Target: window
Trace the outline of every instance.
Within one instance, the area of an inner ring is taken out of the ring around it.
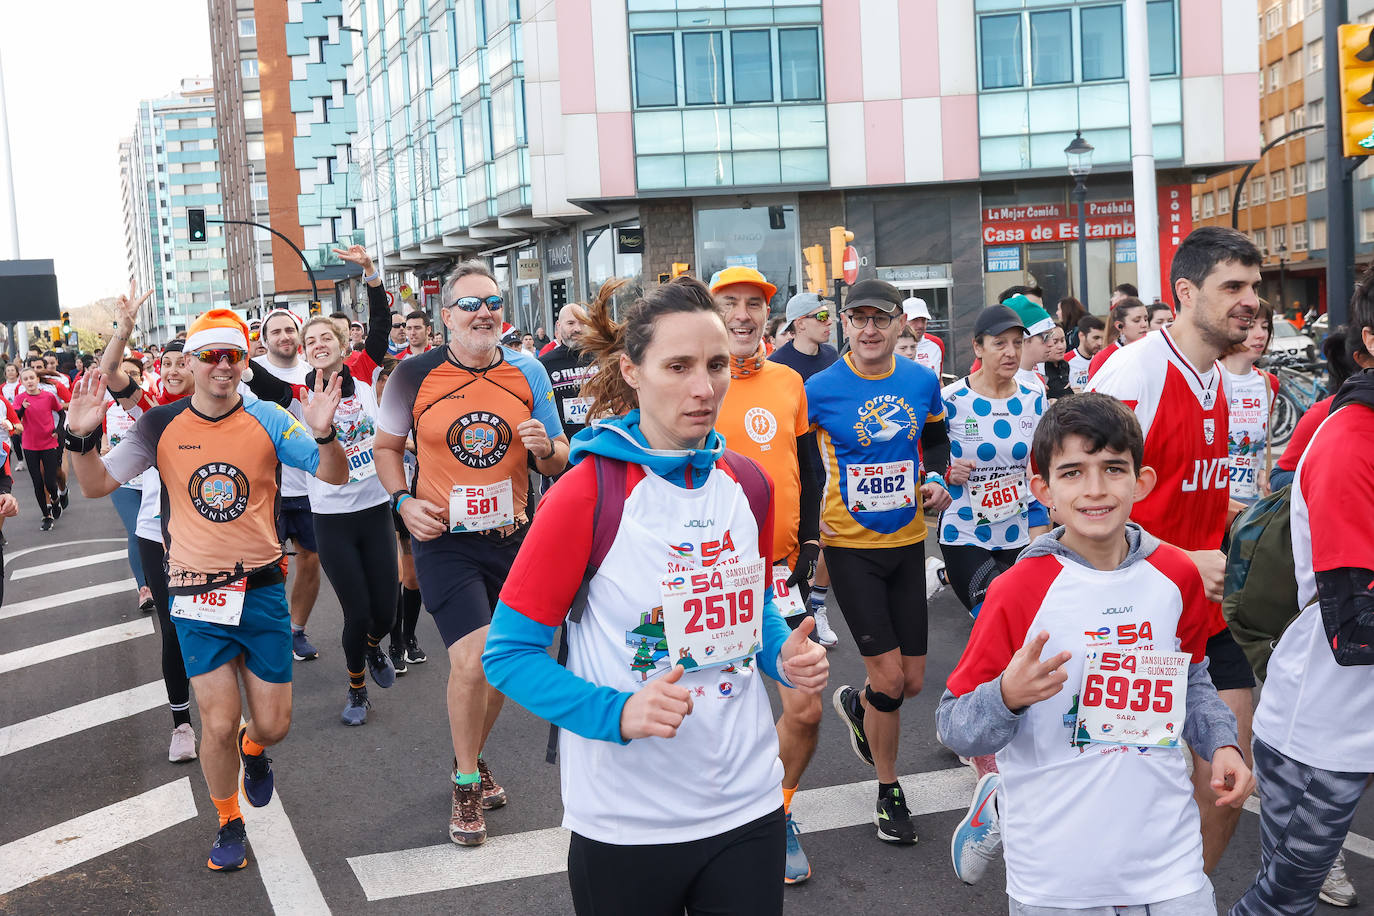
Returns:
[[[1306,110],[1306,123],[1314,125],[1319,125],[1324,123],[1325,117],[1325,108],[1324,99],[1317,99],[1307,103]]]
[[[1277,91],[1280,86],[1281,80],[1281,63],[1275,63],[1269,66],[1269,91]]]
[[[634,69],[637,107],[673,106],[677,104],[676,79],[676,62],[673,34],[639,34],[634,36]]]
[[[1073,82],[1073,63],[1071,29],[1072,12],[1068,10],[1030,13],[1032,82],[1035,86]]]
[[[987,16],[980,18],[982,83],[984,89],[995,89],[1022,86],[1023,75],[1021,25],[1022,17],[1018,14],[1011,15]]]
[[[1082,81],[1087,81],[1124,78],[1122,43],[1123,28],[1121,6],[1105,6],[1085,8],[1080,12],[1080,38],[1082,57]]]
[[[1361,211],[1360,228],[1360,239],[1362,243],[1374,242],[1374,209],[1366,209]]]
[[[1285,133],[1285,122],[1284,115],[1280,114],[1270,120],[1266,134],[1267,138],[1271,142],[1281,136]]]
[[[1272,250],[1277,254],[1281,250],[1287,252],[1286,241],[1286,226],[1274,226],[1270,228],[1270,239],[1272,246]]]
[[[1285,171],[1281,169],[1270,174],[1270,197],[1271,201],[1278,201],[1283,199],[1285,195]]]
[[[241,69],[243,77],[249,79],[258,78],[259,74],[259,65],[256,59],[249,58],[241,61]]]
[[[1231,189],[1228,187],[1224,188],[1219,188],[1216,194],[1217,212],[1220,214],[1228,214],[1231,210]]]
[[[1317,39],[1307,44],[1306,49],[1308,64],[1308,72],[1313,73],[1320,72],[1323,68],[1324,58],[1322,48],[1322,39]]]
[[[1296,50],[1288,55],[1286,59],[1286,82],[1293,83],[1301,80],[1304,74],[1301,50]]]
[[[1322,6],[1322,0],[1306,0],[1305,5],[1305,13],[1309,16],[1315,12],[1320,10]]]
[[[818,30],[813,28],[799,29],[779,29],[778,34],[778,51],[780,75],[781,97],[783,101],[817,100],[821,99]]]
[[[1147,26],[1150,39],[1149,57],[1150,63],[1150,72],[1152,76],[1170,75],[1176,72],[1176,46],[1174,15],[1174,3],[1170,0],[1151,0],[1147,5]]]
[[[1254,243],[1261,253],[1263,255],[1267,253],[1266,236],[1266,231],[1263,229],[1256,229],[1254,232]]]
[[[1327,224],[1325,218],[1311,220],[1309,224],[1309,249],[1314,250],[1324,250],[1327,246],[1326,228]]]
[[[1300,23],[1303,18],[1302,4],[1304,0],[1288,0],[1288,21],[1291,26]]]
[[[731,50],[734,103],[767,102],[773,101],[771,35],[768,30],[749,30],[731,32]]]
[[[1295,130],[1306,126],[1306,109],[1300,106],[1290,111],[1288,117],[1290,129]]]
[[[268,185],[266,181],[255,181],[252,186],[252,198],[255,200],[268,200]]]
[[[689,32],[682,35],[685,100],[687,105],[702,104],[725,104],[723,45],[721,32]]]
[[[1292,249],[1295,252],[1306,252],[1308,249],[1308,228],[1306,224],[1301,222],[1292,225],[1292,240],[1293,244]]]
[[[1248,205],[1248,185],[1241,189],[1235,203],[1235,206],[1237,210],[1245,209]]]
[[[1326,164],[1324,159],[1322,160],[1314,160],[1307,165],[1307,179],[1309,192],[1312,191],[1323,190],[1326,185]]]
[[[1265,12],[1265,28],[1267,37],[1272,38],[1279,34],[1283,26],[1283,11],[1281,3],[1275,5]]]
[[[1247,190],[1251,191],[1251,203],[1258,205],[1266,203],[1266,185],[1265,176],[1252,174],[1251,178],[1247,185]]]
[[[1299,164],[1291,167],[1290,190],[1291,195],[1306,194],[1306,184],[1307,168],[1306,164]]]
[[[255,22],[254,18],[243,18],[238,20],[238,32],[241,37],[252,37],[256,35]]]
[[[1201,210],[1201,215],[1203,219],[1212,218],[1215,214],[1215,208],[1214,195],[1210,192],[1202,195]]]
[[[261,119],[263,114],[261,98],[255,99],[245,99],[243,103],[243,117],[247,120]]]

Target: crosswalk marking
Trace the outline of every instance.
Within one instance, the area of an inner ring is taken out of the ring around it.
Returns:
[[[45,611],[52,608],[86,601],[135,589],[136,581],[130,577],[113,582],[97,584],[67,591],[57,595],[41,597],[12,603],[0,608],[0,620],[12,618],[39,611]]]
[[[0,895],[146,838],[158,832],[196,816],[197,811],[190,786],[190,778],[186,777],[0,846]]]
[[[330,913],[318,883],[282,805],[280,791],[276,791],[267,807],[257,808],[245,804],[241,808],[255,863],[276,916],[313,916]]]
[[[151,618],[143,617],[138,619],[94,630],[31,647],[0,654],[0,674],[6,673],[51,660],[152,634],[154,630]]]
[[[550,828],[491,838],[480,847],[459,847],[451,843],[406,850],[352,857],[347,860],[369,901],[380,900],[555,873],[565,871],[570,832],[562,828]],[[800,791],[793,797],[793,817],[811,833],[871,823],[877,791],[876,779]],[[976,780],[970,767],[956,767],[901,777],[907,800],[913,816],[966,809]]]
[[[27,749],[67,735],[135,715],[168,703],[165,684],[159,680],[127,690],[105,696],[8,726],[0,728],[0,757]]]
[[[11,580],[15,581],[34,577],[107,562],[127,557],[127,550],[116,550],[107,552],[78,557],[17,569],[10,576]]]

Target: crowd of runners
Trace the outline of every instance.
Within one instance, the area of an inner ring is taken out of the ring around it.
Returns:
[[[1312,913],[1318,901],[1356,903],[1339,853],[1374,761],[1374,730],[1351,724],[1351,711],[1374,692],[1374,539],[1374,373],[1374,277],[1358,285],[1348,325],[1327,342],[1333,397],[1311,409],[1281,457],[1266,442],[1277,382],[1257,366],[1281,317],[1258,298],[1261,255],[1241,233],[1206,227],[1187,236],[1171,264],[1171,308],[1118,288],[1105,320],[1070,298],[1046,308],[1038,288],[1012,287],[964,329],[974,366],[959,377],[925,302],[876,279],[854,283],[841,304],[805,292],[778,303],[778,288],[752,267],[729,267],[704,282],[685,276],[641,291],[610,280],[590,304],[564,306],[548,343],[511,335],[497,281],[482,262],[460,263],[443,283],[441,332],[424,312],[394,313],[366,249],[336,252],[364,272],[367,322],[274,311],[251,326],[229,310],[206,311],[150,361],[130,348],[141,298],[131,289],[100,361],[65,376],[38,354],[6,369],[0,518],[17,514],[12,469],[27,468],[45,531],[68,509],[67,470],[87,498],[111,497],[126,527],[140,606],[159,619],[174,763],[198,759],[219,818],[207,866],[236,871],[249,862],[241,805],[269,803],[275,775],[266,749],[288,737],[295,663],[340,663],[341,723],[363,726],[375,699],[426,656],[415,635],[421,607],[431,615],[447,652],[453,843],[482,845],[490,812],[509,801],[483,752],[506,697],[548,722],[561,775],[572,899],[578,913],[781,913],[785,889],[813,874],[790,806],[818,744],[822,716],[834,715],[878,785],[871,812],[879,841],[914,845],[918,833],[897,772],[904,703],[925,688],[929,596],[947,585],[973,619],[967,646],[941,692],[936,722],[916,721],[979,774],[967,813],[948,840],[955,874],[971,885],[1004,858],[1010,913],[1216,913],[1210,878],[1258,781],[1263,829],[1255,879],[1231,914]],[[1260,657],[1235,624],[1235,533],[1279,512],[1290,531],[1291,605]],[[341,652],[316,649],[306,632],[324,574],[344,617]],[[864,663],[863,683],[828,683],[837,612]],[[779,686],[776,716],[762,676]]]

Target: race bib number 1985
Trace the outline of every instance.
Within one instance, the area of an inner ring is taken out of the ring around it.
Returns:
[[[170,616],[186,619],[237,627],[240,621],[246,593],[246,581],[242,579],[230,585],[195,595],[174,597],[170,611]]]

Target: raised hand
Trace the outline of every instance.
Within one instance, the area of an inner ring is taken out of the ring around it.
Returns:
[[[105,386],[105,375],[97,368],[93,367],[71,386],[71,400],[67,410],[67,430],[76,436],[84,437],[101,428],[107,407],[104,400]]]
[[[785,641],[780,653],[782,673],[791,684],[802,693],[817,694],[824,690],[828,679],[828,657],[825,648],[809,638],[815,627],[815,618],[807,615]]]
[[[139,296],[137,292],[137,281],[131,281],[129,293],[120,297],[116,305],[116,309],[122,329],[127,332],[131,331],[135,324],[139,309],[153,293],[151,289]]]
[[[693,706],[690,692],[677,684],[685,670],[681,665],[673,665],[670,670],[635,693],[622,709],[620,721],[621,736],[628,740],[647,737],[673,738],[685,717],[691,713]]]
[[[553,443],[549,437],[543,423],[537,419],[531,418],[520,423],[516,431],[526,449],[535,459],[546,459],[552,456],[554,451]]]
[[[373,261],[363,245],[353,245],[346,249],[332,249],[333,253],[342,260],[355,264],[362,268],[365,277],[375,272]]]
[[[1049,633],[1043,630],[1014,654],[1001,678],[1001,690],[1003,702],[1009,710],[1016,711],[1057,695],[1067,679],[1067,673],[1062,667],[1073,657],[1069,651],[1063,651],[1046,660],[1041,661],[1041,654],[1049,638]]]
[[[326,386],[323,372],[316,372],[314,390],[308,404],[304,408],[304,419],[317,439],[327,437],[333,425],[334,416],[342,397],[341,393],[342,373],[336,373]]]

